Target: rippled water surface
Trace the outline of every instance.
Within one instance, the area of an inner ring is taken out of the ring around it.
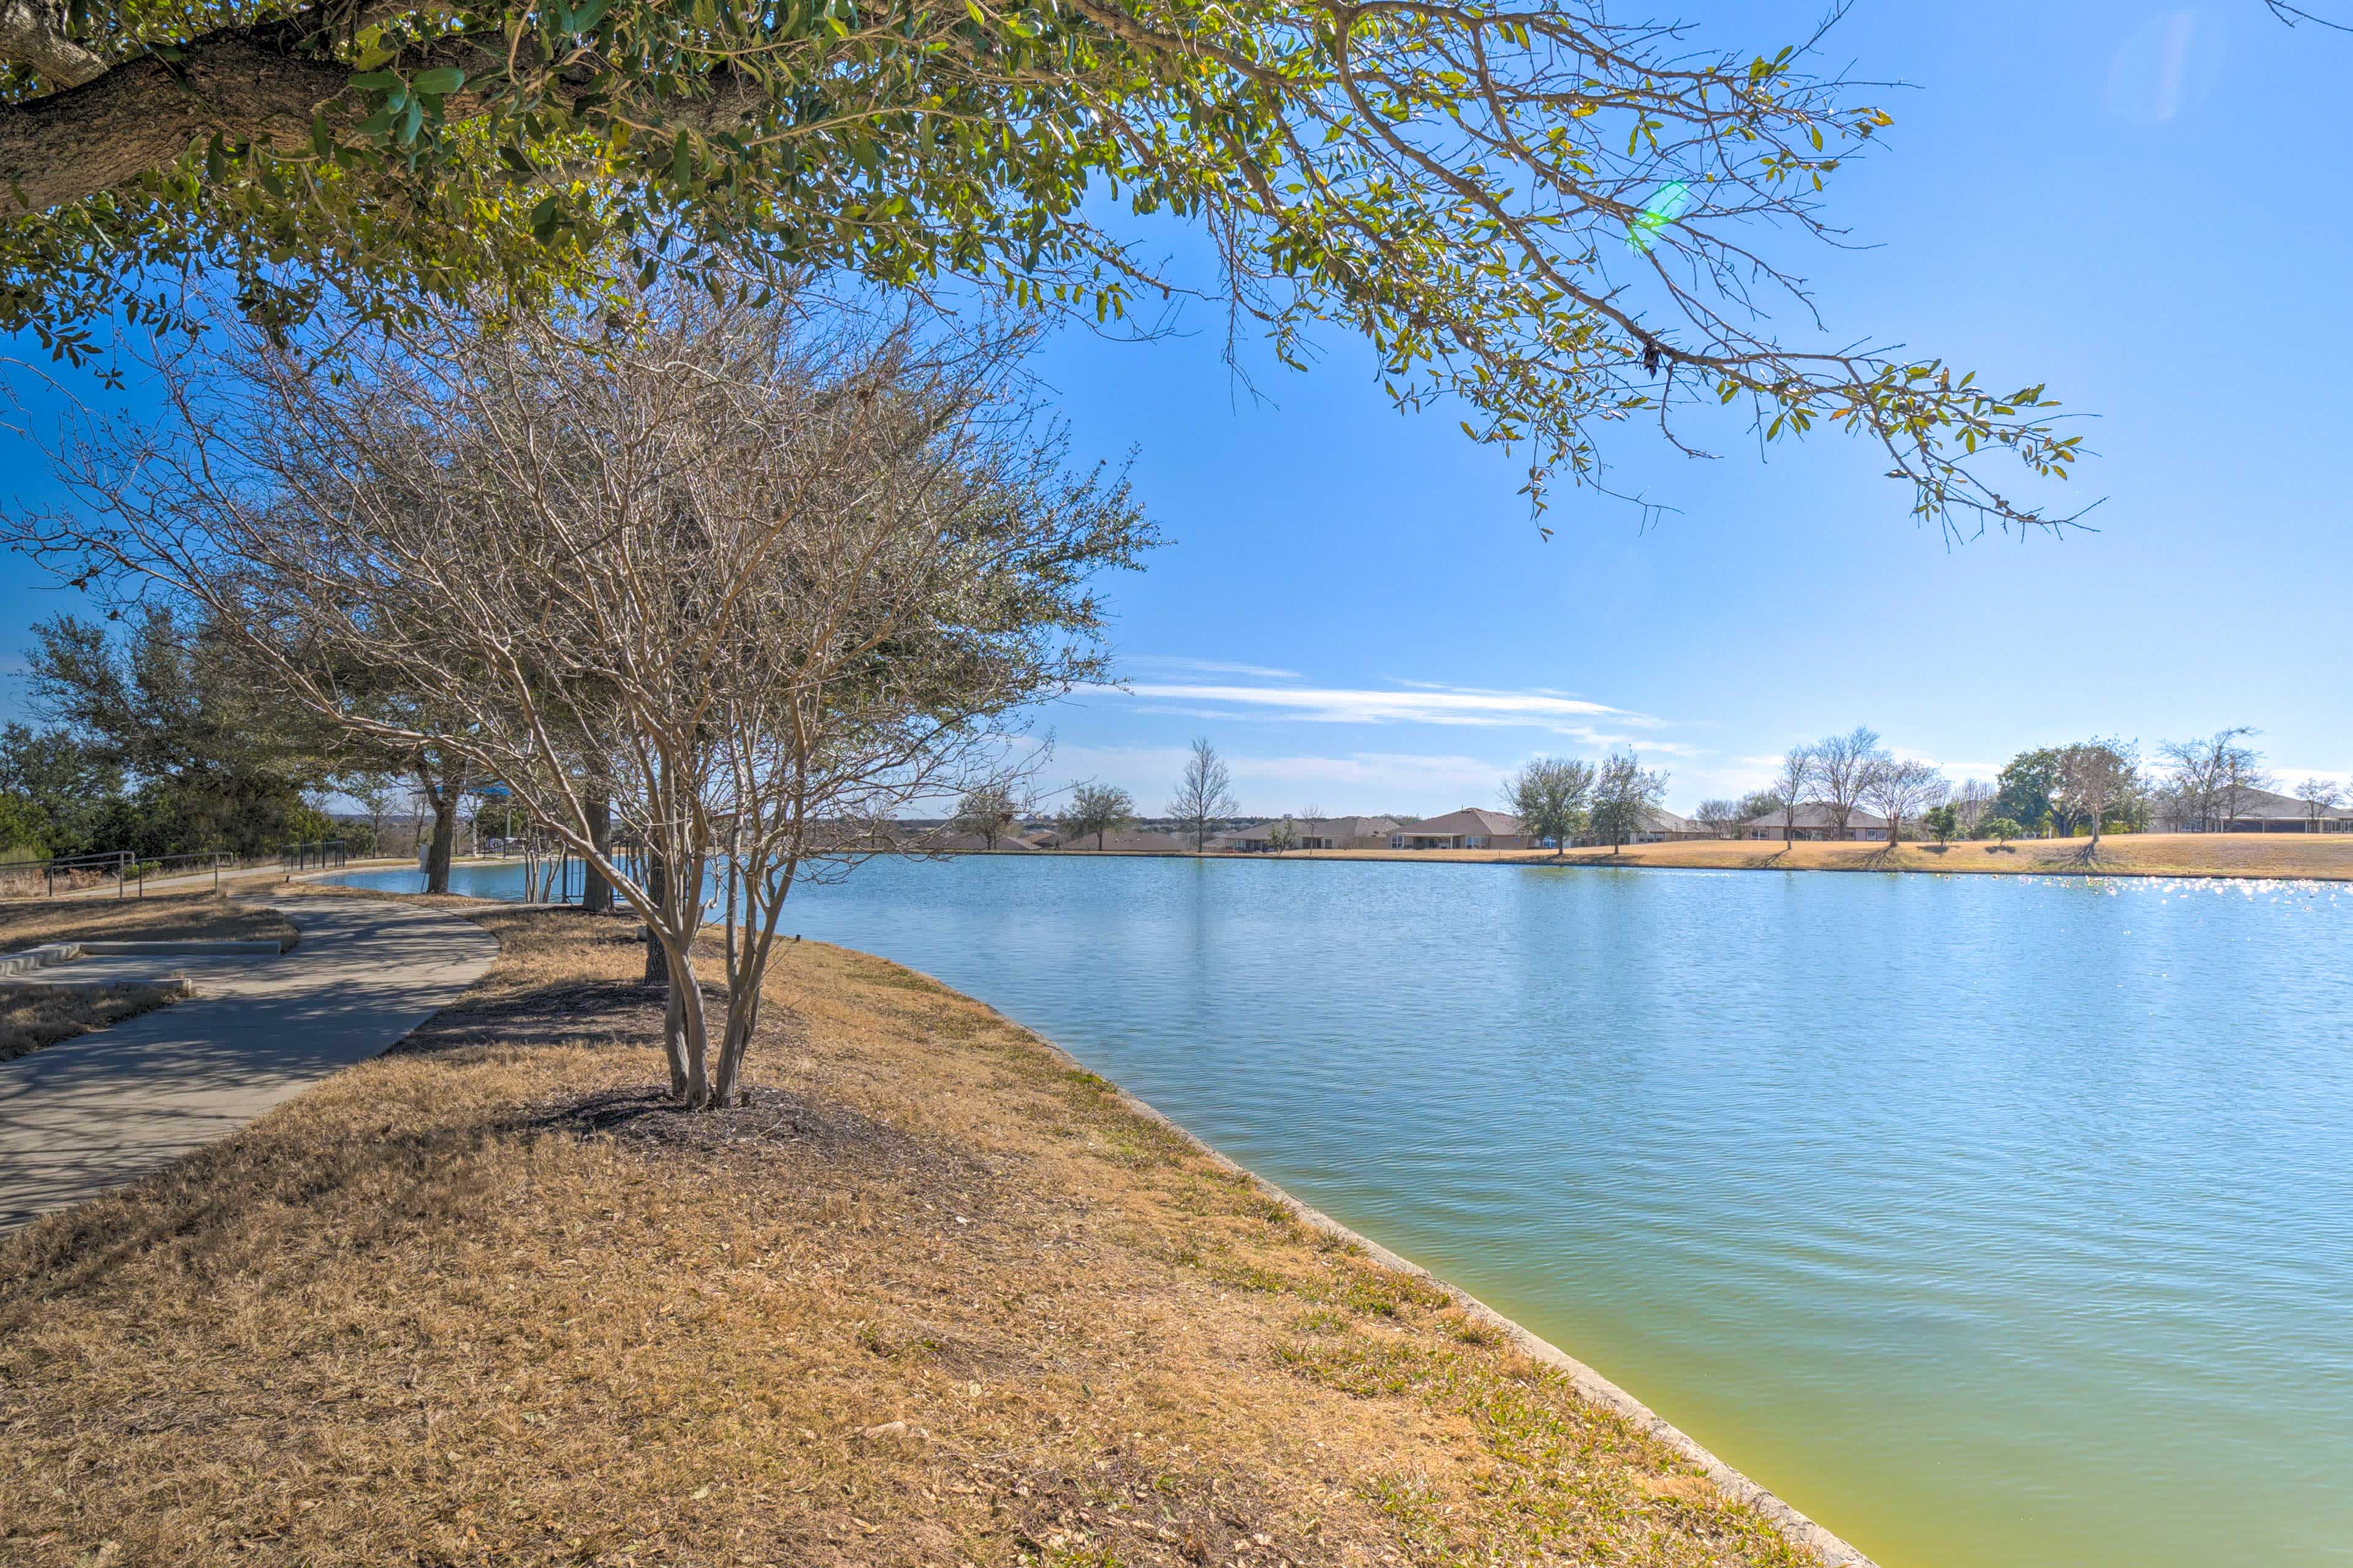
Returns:
[[[2353,889],[2289,884],[980,857],[934,864],[881,863],[802,896],[786,927],[897,959],[1000,1006],[1302,1197],[1454,1279],[1603,1371],[1736,1465],[1893,1568],[2353,1563]]]

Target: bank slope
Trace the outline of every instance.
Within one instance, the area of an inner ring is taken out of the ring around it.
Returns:
[[[652,1098],[659,1014],[623,924],[562,912],[482,911],[503,953],[477,988],[394,1056],[348,1070],[172,1171],[0,1241],[0,1557],[26,1562],[569,1563],[1008,1565],[1605,1563],[1799,1565],[1823,1560],[1636,1414],[1597,1400],[1442,1288],[1320,1226],[984,1006],[882,961],[807,942],[785,951],[750,1103],[715,1117],[681,1118]]]

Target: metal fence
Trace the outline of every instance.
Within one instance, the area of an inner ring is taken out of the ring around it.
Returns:
[[[86,855],[0,864],[0,899],[52,899],[61,893],[80,893],[111,887],[117,900],[143,895],[151,879],[184,879],[193,874],[208,875],[212,888],[217,891],[221,870],[238,867],[238,858],[222,851],[142,858],[130,851],[111,851]]]
[[[281,852],[280,859],[299,870],[331,868],[348,864],[347,840],[331,839],[290,846]]]
[[[330,868],[349,863],[347,840],[332,839],[286,846],[281,851],[247,859],[223,850],[145,858],[127,849],[0,864],[0,900],[44,900],[111,889],[116,900],[143,897],[151,881],[183,883],[193,876],[208,877],[212,890],[218,891],[222,872],[277,864],[296,870]]]

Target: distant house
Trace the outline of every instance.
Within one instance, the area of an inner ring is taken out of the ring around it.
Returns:
[[[1298,849],[1308,850],[1374,849],[1387,847],[1399,825],[1387,817],[1350,816],[1346,817],[1288,819]],[[1268,822],[1221,835],[1212,847],[1240,852],[1261,853],[1271,849],[1280,822]]]
[[[2239,790],[2234,809],[2216,812],[2210,817],[2187,812],[2177,799],[2161,795],[2152,803],[2150,832],[2229,831],[2233,832],[2353,832],[2353,803],[2325,808],[2316,816],[2308,804],[2294,796],[2266,790]]]
[[[1788,837],[1801,840],[1817,841],[1841,838],[1865,841],[1883,841],[1888,835],[1885,818],[1859,809],[1850,812],[1843,835],[1836,829],[1831,807],[1824,802],[1810,801],[1799,803],[1791,816]],[[1757,840],[1781,840],[1785,836],[1785,815],[1778,810],[1752,817],[1735,826],[1735,837]]]
[[[1695,820],[1659,808],[1649,808],[1644,814],[1641,826],[1627,842],[1637,844],[1714,838],[1720,835]]]
[[[1394,828],[1387,839],[1389,848],[1404,850],[1454,849],[1516,849],[1533,847],[1533,841],[1524,834],[1522,822],[1514,816],[1482,808],[1467,807],[1444,816]]]
[[[1038,846],[1017,835],[1010,826],[997,835],[993,843],[981,835],[975,833],[944,833],[923,841],[923,847],[934,850],[955,852],[1034,852]]]
[[[1193,846],[1189,838],[1168,833],[1142,829],[1104,834],[1101,848],[1105,853],[1145,854],[1176,854],[1192,852]],[[1088,834],[1074,838],[1063,847],[1074,851],[1093,852],[1098,848],[1095,835]]]

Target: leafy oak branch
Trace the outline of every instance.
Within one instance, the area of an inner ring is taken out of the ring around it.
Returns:
[[[1613,21],[1600,0],[1528,5],[1411,0],[553,0],[546,5],[0,0],[0,175],[15,210],[0,228],[0,327],[35,330],[62,356],[86,358],[107,315],[172,319],[176,280],[196,267],[233,270],[248,312],[267,324],[303,320],[330,289],[364,313],[396,317],[420,296],[456,300],[488,281],[534,297],[577,281],[586,258],[617,249],[648,279],[670,268],[715,288],[761,289],[783,268],[842,271],[892,289],[979,279],[1017,300],[1115,321],[1180,287],[1114,230],[1110,204],[1185,220],[1211,239],[1231,323],[1259,323],[1286,363],[1308,360],[1318,323],[1360,333],[1400,406],[1453,399],[1471,437],[1524,450],[1537,505],[1551,477],[1601,482],[1600,437],[1612,422],[1656,418],[1681,446],[1698,409],[1731,404],[1773,438],[1832,425],[1875,442],[1922,517],[1951,529],[2063,521],[1975,471],[1987,450],[2063,478],[2078,455],[2038,385],[2000,393],[1928,355],[1797,347],[1773,334],[1773,309],[1812,320],[1803,281],[1767,248],[1825,229],[1817,204],[1826,180],[1890,121],[1847,80],[1811,74],[1810,43],[1751,56],[1697,51],[1678,27]],[[1662,221],[1645,205],[1679,184],[1683,211]]]

